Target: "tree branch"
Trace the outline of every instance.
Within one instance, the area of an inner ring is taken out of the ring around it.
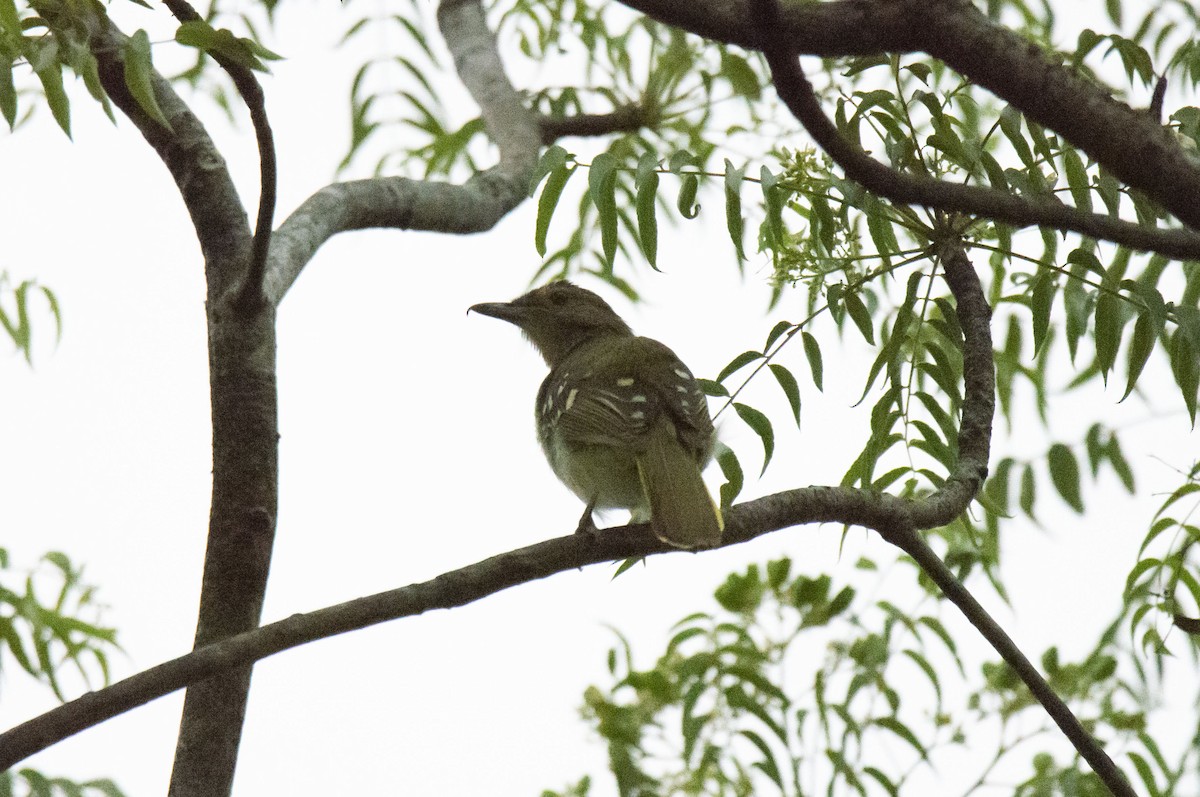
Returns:
[[[458,234],[488,230],[528,197],[529,187],[541,149],[542,133],[538,123],[506,76],[495,41],[478,0],[443,0],[438,11],[438,23],[463,83],[479,105],[488,133],[499,149],[500,157],[496,167],[473,176],[461,185],[393,177],[335,183],[321,189],[298,207],[274,234],[264,289],[268,302],[276,306],[320,246],[336,233],[375,227],[435,231]]]
[[[277,502],[277,419],[273,307],[262,305],[251,312],[235,306],[253,258],[253,241],[245,213],[222,158],[204,128],[160,74],[150,73],[156,101],[171,126],[168,130],[149,116],[125,87],[124,37],[101,11],[96,11],[90,44],[104,88],[115,105],[128,116],[170,170],[188,210],[204,257],[207,294],[210,394],[213,429],[213,490],[195,643],[197,648],[254,628],[259,623],[273,543]],[[190,686],[185,701],[170,792],[174,797],[218,797],[230,791],[251,677],[249,668]]]
[[[938,255],[945,279],[955,299],[959,324],[963,331],[963,355],[964,393],[955,467],[940,488],[932,495],[914,501],[909,521],[914,529],[931,529],[948,524],[963,513],[982,487],[989,470],[990,445],[995,405],[995,373],[990,323],[991,314],[978,277],[959,240],[945,241]]]
[[[941,489],[928,499],[914,502],[914,510],[901,524],[873,526],[888,541],[910,555],[1015,671],[1063,732],[1114,795],[1134,797],[1134,792],[1120,770],[1002,629],[949,570],[916,531],[948,523],[966,508],[986,479],[994,408],[995,380],[990,326],[991,314],[980,283],[960,241],[946,241],[938,255],[953,296],[963,333],[964,398],[956,467]],[[781,25],[776,0],[752,0],[752,12],[779,96],[817,141],[846,172],[848,176],[880,194],[887,188],[915,196],[929,196],[939,190],[964,188],[900,174],[879,163],[843,139],[824,114],[786,39],[777,35]]]
[[[299,645],[400,618],[465,605],[511,587],[596,564],[638,557],[682,553],[656,539],[647,523],[607,529],[600,535],[570,534],[499,555],[438,576],[430,580],[284,619],[206,646],[63,704],[0,735],[0,771],[74,734],[172,692],[232,670],[245,670],[254,662]],[[722,547],[739,544],[777,530],[803,523],[830,522],[880,528],[907,522],[909,503],[896,497],[839,487],[806,487],[739,504],[729,512]]]
[[[1147,249],[1178,258],[1200,258],[1200,234],[1185,230],[1159,230],[1075,209],[1055,200],[1037,201],[996,189],[946,182],[922,176],[901,173],[874,159],[842,136],[823,110],[811,85],[800,68],[790,43],[780,31],[784,28],[779,17],[775,16],[763,22],[761,45],[771,70],[777,94],[817,143],[844,171],[848,177],[872,192],[896,202],[979,216],[1020,226],[1036,225],[1077,232],[1094,238],[1113,241],[1136,249]]]
[[[277,195],[277,164],[272,131],[265,109],[265,98],[261,87],[252,70],[213,50],[209,54],[230,76],[248,108],[256,136],[260,160],[260,194],[252,247],[252,261],[242,286],[237,304],[251,313],[263,302],[263,276],[265,272]],[[186,0],[162,0],[180,23],[202,21],[202,18]]]
[[[538,120],[541,131],[542,143],[548,146],[565,137],[590,137],[607,135],[613,133],[633,133],[652,122],[644,107],[639,104],[621,106],[610,113],[598,114],[582,114],[564,117],[541,116]]]
[[[755,27],[750,0],[694,0],[622,0],[623,4],[656,19],[717,41],[759,50],[775,41],[786,42],[790,54],[837,56],[923,52],[937,58],[1074,144],[1128,185],[1143,191],[1191,227],[1200,227],[1200,168],[1153,116],[1114,100],[1103,88],[1087,81],[1016,33],[988,19],[967,0],[834,0],[820,4],[794,0],[782,4],[774,26],[767,34]],[[1178,230],[1137,230],[1137,226],[1063,207],[1043,206],[1000,192],[997,198],[955,185],[939,193],[913,182],[893,199],[985,215],[1017,225],[1039,224],[1073,231],[1178,258],[1196,258],[1200,239],[1195,233]]]

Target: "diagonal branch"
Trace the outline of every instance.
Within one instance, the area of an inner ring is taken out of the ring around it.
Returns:
[[[847,176],[873,193],[896,202],[985,217],[1019,226],[1035,225],[1073,231],[1094,238],[1113,241],[1136,249],[1148,249],[1179,258],[1200,257],[1200,234],[1184,230],[1163,231],[1076,209],[1056,201],[1037,201],[996,189],[946,182],[927,177],[902,173],[876,160],[842,136],[821,107],[814,90],[801,69],[788,41],[780,33],[782,26],[777,15],[763,23],[761,45],[771,70],[777,94],[822,149],[843,169]]]
[[[459,184],[390,177],[335,183],[317,191],[289,216],[274,234],[264,288],[268,303],[277,305],[316,252],[329,238],[341,232],[375,227],[463,234],[488,230],[529,196],[529,185],[541,150],[542,132],[537,118],[529,111],[507,77],[495,41],[478,0],[443,0],[438,10],[438,23],[462,81],[478,104],[489,135],[501,153],[497,165]]]
[[[1071,142],[1129,186],[1143,191],[1191,227],[1200,227],[1200,167],[1154,116],[1114,100],[1102,87],[1087,81],[1015,32],[990,20],[968,0],[835,0],[819,3],[792,0],[782,3],[774,27],[764,36],[749,11],[753,0],[696,0],[687,4],[671,0],[622,0],[623,4],[656,19],[709,38],[756,50],[786,40],[791,53],[830,57],[892,53],[927,52]],[[1179,230],[1133,230],[1133,226],[1063,207],[1056,209],[1007,196],[989,211],[977,190],[927,194],[924,199],[911,183],[896,200],[944,208],[949,201],[968,203],[957,208],[1020,225],[1037,224],[1072,230],[1179,258],[1195,258],[1200,240],[1195,233]]]
[[[78,698],[0,734],[0,771],[74,734],[172,692],[228,671],[243,669],[264,658],[300,645],[392,620],[465,605],[512,587],[587,566],[637,557],[681,553],[656,539],[648,523],[607,529],[600,535],[570,534],[502,554],[438,576],[434,579],[287,618],[209,645]],[[793,490],[737,505],[729,513],[722,547],[743,543],[768,533],[802,523],[832,522],[877,528],[906,523],[908,503],[896,497],[839,487],[811,487]]]

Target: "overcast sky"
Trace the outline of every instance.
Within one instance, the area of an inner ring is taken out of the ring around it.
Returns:
[[[208,395],[201,262],[186,214],[166,171],[124,119],[115,127],[77,90],[71,144],[44,114],[0,143],[2,267],[15,279],[34,277],[57,292],[65,315],[62,344],[52,346],[49,317],[37,314],[35,369],[13,354],[5,363],[5,532],[0,542],[25,567],[46,550],[61,549],[86,566],[126,649],[111,662],[118,679],[187,651],[193,634],[210,488]],[[527,204],[486,235],[463,238],[389,231],[346,234],[329,243],[305,271],[280,310],[281,497],[278,539],[265,612],[268,621],[415,581],[573,529],[581,507],[545,466],[532,429],[532,400],[545,366],[515,330],[493,319],[465,315],[466,306],[519,295],[536,267],[531,206]],[[466,608],[398,621],[275,656],[257,667],[235,790],[239,794],[335,794],[366,793],[531,795],[603,768],[604,753],[577,716],[584,687],[604,683],[604,656],[616,627],[631,638],[644,666],[658,654],[670,624],[693,610],[711,608],[710,593],[728,572],[787,553],[808,572],[847,578],[860,553],[887,558],[879,539],[852,532],[839,554],[840,529],[805,527],[722,552],[660,556],[614,582],[606,565],[510,590]],[[1146,376],[1164,386],[1156,402],[1170,417],[1153,422],[1143,406],[1116,403],[1124,383],[1067,396],[1053,414],[1059,440],[1081,439],[1084,419],[1101,410],[1117,426],[1139,477],[1140,499],[1128,500],[1109,476],[1089,492],[1089,508],[1103,494],[1107,509],[1081,519],[1046,502],[1046,530],[1014,524],[1004,542],[1013,608],[1007,611],[982,587],[981,596],[1034,657],[1051,643],[1081,654],[1118,607],[1120,588],[1162,489],[1177,483],[1166,464],[1186,468],[1197,449],[1161,361]],[[711,377],[737,353],[760,344],[776,319],[801,317],[802,295],[789,296],[769,319],[761,263],[740,278],[715,204],[695,224],[662,233],[659,273],[640,279],[649,301],[637,309],[606,293],[636,330],[667,342],[697,374]],[[268,46],[288,56],[264,82],[279,149],[279,218],[329,180],[345,149],[348,67],[358,59],[327,55],[346,24],[334,2],[287,14]],[[804,428],[788,430],[786,406],[771,385],[760,385],[754,400],[775,416],[780,450],[764,481],[747,484],[748,498],[796,485],[837,482],[866,436],[867,414],[853,409],[869,364],[854,341],[841,354],[829,338],[825,394],[805,385]],[[176,694],[73,738],[28,762],[50,775],[111,776],[133,797],[165,793],[182,698]],[[257,191],[256,155],[246,130],[231,131],[209,103],[196,105],[221,144],[252,211]],[[54,705],[52,697],[10,666],[4,673],[0,725],[7,727]],[[998,427],[995,456],[1041,452],[1048,442],[1032,422],[1012,435]],[[727,421],[722,435],[742,453],[748,477],[757,471],[758,441]],[[909,593],[907,568],[869,585],[875,597]],[[124,10],[127,29],[150,25],[151,12]],[[970,636],[966,624],[947,614],[952,634]]]

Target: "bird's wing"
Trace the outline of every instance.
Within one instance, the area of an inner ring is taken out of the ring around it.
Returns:
[[[582,444],[622,445],[641,450],[653,426],[665,415],[676,429],[682,444],[696,459],[707,459],[713,433],[713,428],[704,395],[692,374],[667,346],[651,339],[630,337],[604,343],[602,347],[568,359],[546,380],[540,395],[559,434],[567,441]]]

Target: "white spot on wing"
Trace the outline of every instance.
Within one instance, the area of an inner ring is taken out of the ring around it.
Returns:
[[[573,388],[568,394],[565,404],[564,410],[570,410],[579,392],[578,388]]]
[[[635,381],[633,377],[626,377],[624,378],[619,378],[617,381],[617,385],[620,387],[629,387],[633,385]]]

